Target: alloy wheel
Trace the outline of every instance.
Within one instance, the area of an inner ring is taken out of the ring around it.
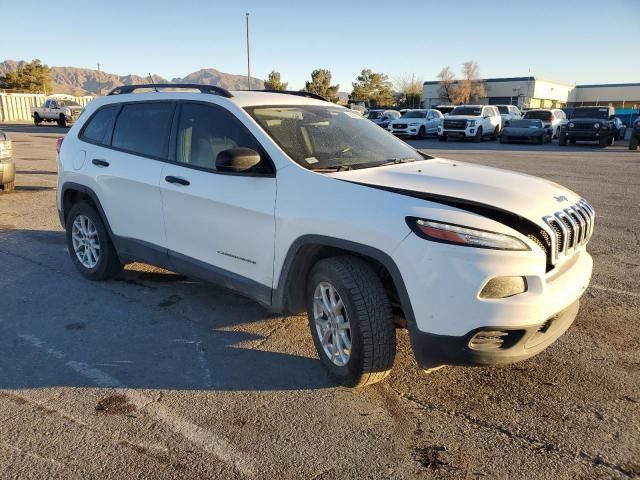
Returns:
[[[100,243],[97,230],[95,225],[90,218],[84,215],[78,215],[73,222],[72,231],[72,242],[75,254],[78,260],[85,268],[92,269],[97,265],[100,258]]]
[[[344,304],[337,290],[328,282],[320,282],[316,287],[314,293],[313,314],[316,331],[324,352],[333,363],[338,366],[343,366],[348,363],[351,353],[351,328]]]

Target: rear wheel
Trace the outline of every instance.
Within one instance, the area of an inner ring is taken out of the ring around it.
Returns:
[[[359,387],[379,382],[389,375],[395,358],[396,344],[395,328],[388,296],[379,278],[370,266],[359,258],[348,256],[341,256],[322,260],[313,267],[307,285],[307,309],[311,334],[322,364],[339,383],[349,387]]]
[[[613,135],[607,139],[607,145],[610,146],[614,145],[615,141],[615,139]]]
[[[88,279],[99,281],[115,278],[121,270],[121,265],[114,247],[100,216],[90,202],[81,202],[76,204],[70,209],[66,222],[66,233],[68,250],[74,264],[80,273]]]
[[[564,135],[560,135],[559,140],[559,145],[562,146],[566,146],[567,144],[567,140],[565,136]],[[573,143],[575,143],[575,141],[573,140],[570,141]]]
[[[545,142],[545,135],[540,135],[540,137],[538,139],[538,144],[543,145]]]
[[[639,141],[638,137],[634,136],[630,138],[629,145],[629,150],[637,150],[638,148]]]
[[[39,113],[34,113],[33,118],[34,124],[35,126],[39,126],[41,124],[42,120],[38,114]]]
[[[64,114],[60,114],[58,121],[58,126],[64,128],[68,125],[67,124],[66,118]]]
[[[496,126],[494,131],[491,137],[492,140],[496,140],[498,138],[499,134],[499,128],[500,127]]]
[[[600,138],[599,142],[599,146],[602,148],[605,148],[609,143],[609,139],[607,138]]]

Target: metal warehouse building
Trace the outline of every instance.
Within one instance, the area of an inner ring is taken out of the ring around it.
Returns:
[[[640,83],[584,85],[570,85],[545,80],[531,76],[527,77],[495,78],[485,79],[487,96],[481,103],[494,104],[511,104],[516,105],[523,109],[536,108],[572,108],[578,106],[600,105],[616,107],[616,114],[631,114],[640,110]],[[439,81],[425,81],[423,87],[423,100],[426,107],[434,106],[443,103],[438,94],[439,86]]]

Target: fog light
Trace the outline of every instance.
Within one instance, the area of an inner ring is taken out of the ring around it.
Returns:
[[[496,277],[487,282],[479,294],[480,298],[493,299],[505,298],[520,294],[527,291],[527,285],[525,277]]]

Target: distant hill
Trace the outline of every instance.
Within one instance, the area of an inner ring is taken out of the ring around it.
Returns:
[[[93,95],[98,93],[99,86],[97,70],[73,67],[55,67],[50,67],[54,93],[65,93],[75,95]],[[174,83],[198,83],[219,86],[229,89],[248,89],[246,76],[225,73],[212,68],[208,68],[194,72],[182,78],[175,78],[170,81]],[[117,86],[124,85],[149,83],[149,77],[131,74],[122,76],[100,71],[100,78],[103,94]],[[27,62],[11,60],[0,61],[0,76],[4,76],[15,69]],[[252,77],[251,86],[254,90],[264,88],[263,80]],[[169,80],[154,74],[153,78],[156,83],[169,83]]]

